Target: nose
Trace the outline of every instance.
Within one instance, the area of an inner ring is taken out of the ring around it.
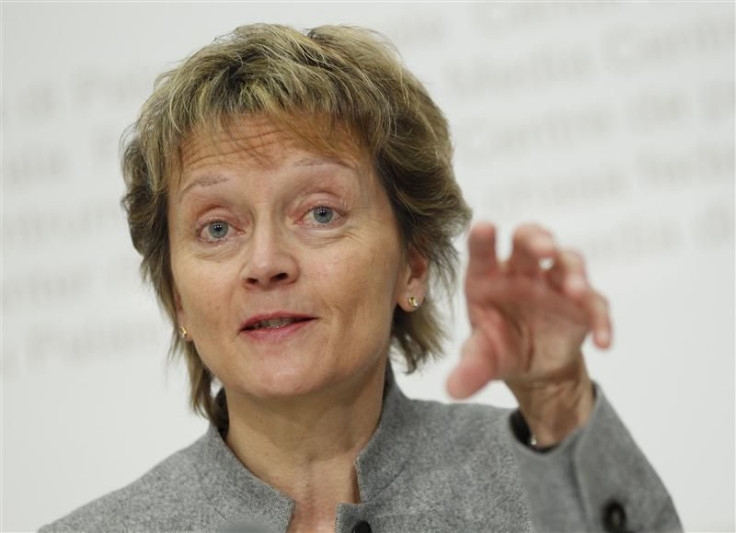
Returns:
[[[295,281],[298,276],[298,264],[292,248],[288,243],[286,238],[273,226],[262,224],[255,228],[249,243],[247,256],[245,259],[241,273],[241,278],[246,288],[255,289],[267,289],[289,284]]]

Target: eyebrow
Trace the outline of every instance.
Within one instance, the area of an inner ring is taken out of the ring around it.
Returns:
[[[341,159],[330,157],[309,157],[311,158],[306,158],[296,161],[293,166],[309,166],[332,165],[336,165],[341,166],[352,169],[354,167],[347,162]]]
[[[328,165],[333,166],[341,166],[346,168],[353,169],[354,167],[344,160],[330,157],[309,157],[297,161],[292,165],[295,167],[308,167]],[[228,177],[220,175],[208,175],[210,174],[199,177],[186,185],[179,193],[180,199],[189,190],[195,187],[205,187],[212,186],[229,181]]]
[[[193,188],[198,186],[203,187],[211,186],[228,181],[229,179],[228,177],[219,175],[203,175],[186,185],[179,193],[179,197],[181,197],[189,190]]]

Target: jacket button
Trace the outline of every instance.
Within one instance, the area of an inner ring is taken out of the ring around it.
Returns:
[[[372,529],[369,523],[365,521],[358,521],[354,526],[352,530],[352,533],[372,533]]]
[[[604,529],[607,533],[626,533],[627,519],[625,510],[622,504],[616,500],[612,500],[604,505],[602,516]]]

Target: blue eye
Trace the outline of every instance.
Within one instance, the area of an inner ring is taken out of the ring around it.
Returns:
[[[331,222],[335,214],[334,210],[328,207],[323,206],[319,206],[312,209],[313,219],[320,224],[327,224]]]
[[[227,222],[221,221],[215,221],[208,224],[206,228],[209,235],[212,239],[217,240],[223,239],[229,232],[229,226]]]

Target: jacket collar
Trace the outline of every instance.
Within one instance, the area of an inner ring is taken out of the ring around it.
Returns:
[[[201,487],[207,499],[216,512],[221,516],[226,531],[249,530],[260,530],[265,525],[276,526],[279,531],[286,531],[294,509],[294,502],[287,496],[259,479],[248,470],[237,458],[226,444],[217,428],[211,424],[195,453],[194,465],[198,472]]]
[[[396,381],[390,361],[387,365],[382,411],[377,428],[370,440],[356,458],[355,465],[361,501],[367,502],[372,500],[398,476],[415,445],[414,430],[417,420],[413,412],[413,405],[400,390]]]
[[[217,428],[211,424],[206,434],[200,441],[196,451],[195,467],[198,471],[203,490],[211,504],[229,525],[258,524],[278,524],[279,529],[286,530],[294,509],[294,502],[286,495],[257,478],[240,462],[226,444]],[[386,371],[382,410],[378,425],[372,437],[356,458],[355,465],[361,502],[368,502],[376,498],[397,476],[402,469],[414,446],[413,434],[417,423],[412,404],[400,390],[389,361]]]

